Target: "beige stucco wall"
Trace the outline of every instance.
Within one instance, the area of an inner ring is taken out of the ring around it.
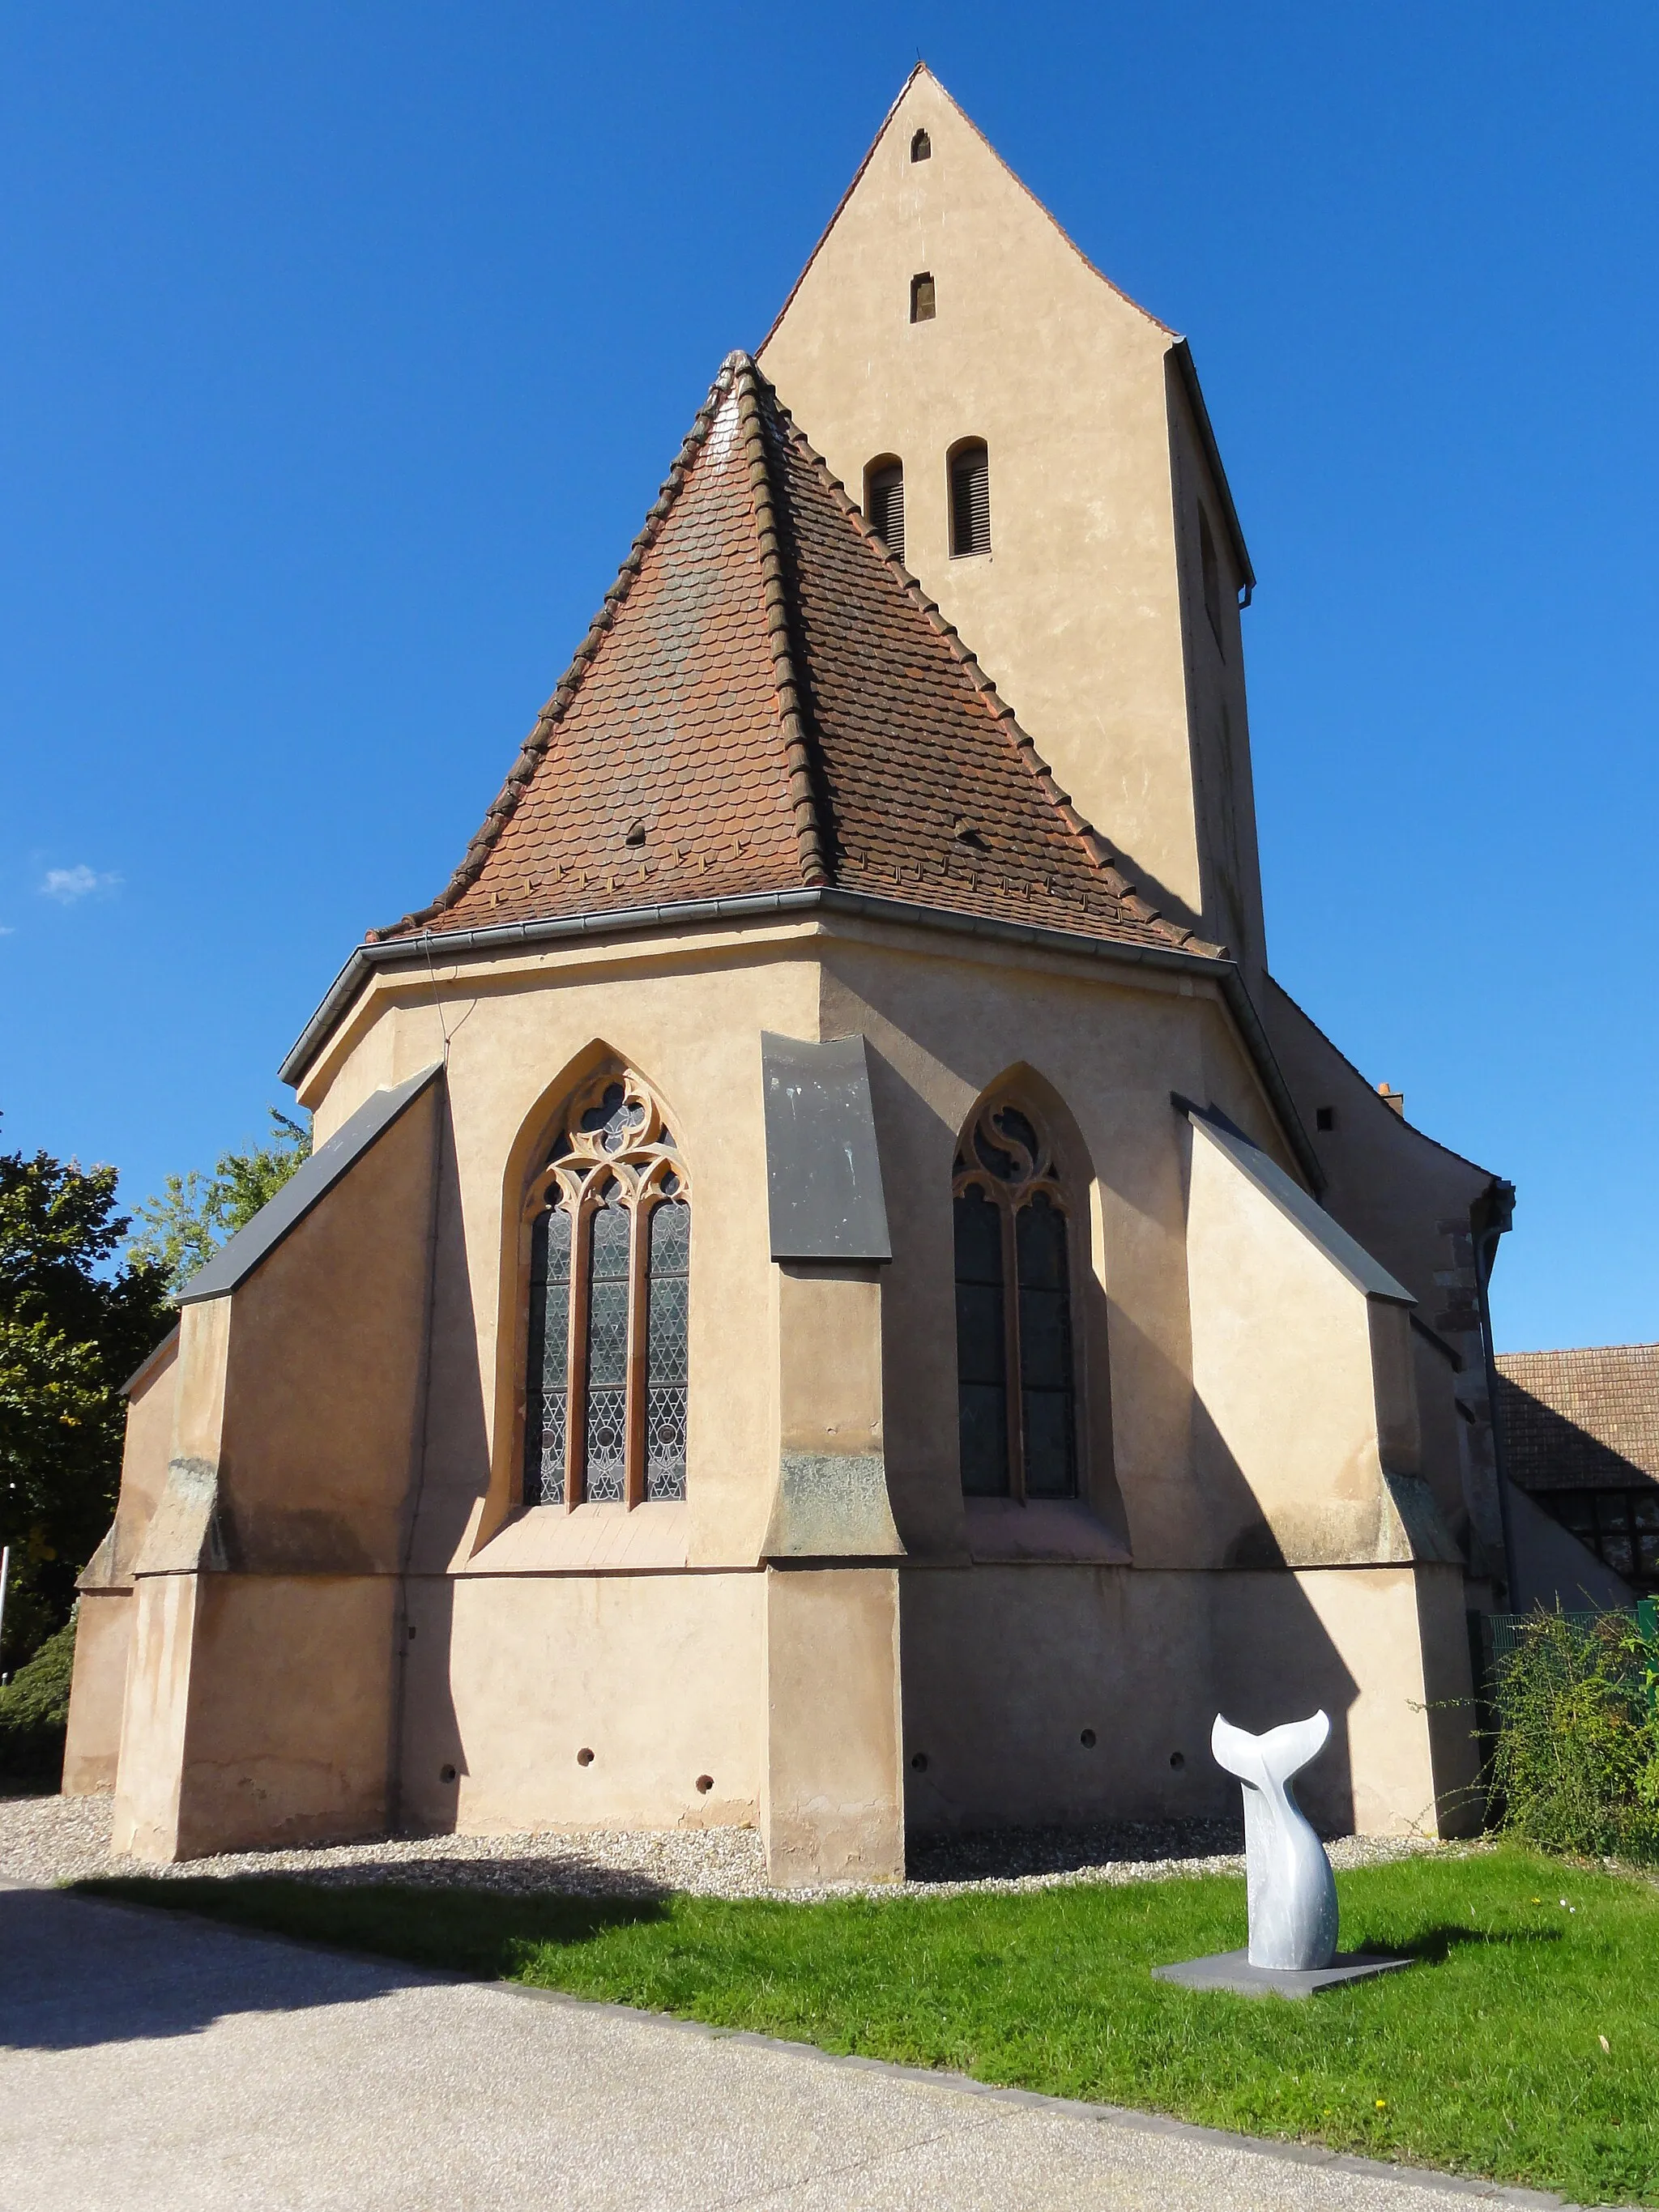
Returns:
[[[410,1590],[403,1741],[402,1812],[413,1826],[488,1832],[612,1826],[652,1828],[756,1824],[762,1790],[763,1578],[755,1573],[479,1575],[421,1578]]]
[[[1469,1814],[1468,1670],[1459,1573],[1450,1567],[1177,1573],[1056,1565],[902,1571],[907,1820],[916,1833],[1116,1819],[1164,1820],[1237,1813],[1237,1792],[1207,1749],[1216,1712],[1254,1730],[1324,1707],[1334,1722],[1331,1746],[1297,1787],[1312,1818],[1329,1832],[1462,1832]]]
[[[1490,1172],[1439,1144],[1395,1112],[1294,1001],[1270,979],[1255,994],[1265,1027],[1328,1181],[1322,1202],[1417,1297],[1419,1315],[1462,1365],[1419,1339],[1416,1358],[1423,1435],[1422,1468],[1443,1520],[1455,1539],[1470,1548],[1473,1576],[1503,1583],[1504,1547],[1470,1216],[1492,1181]],[[1331,1109],[1334,1127],[1318,1130],[1319,1109]]]
[[[1233,792],[1248,802],[1249,784],[1237,568],[1220,505],[1168,361],[1173,335],[1093,270],[930,76],[914,78],[759,357],[786,404],[857,501],[871,460],[891,453],[906,467],[905,561],[972,647],[1079,807],[1122,852],[1148,897],[1210,938],[1231,937],[1218,861],[1233,848],[1200,824],[1200,770],[1221,783],[1221,708],[1231,719]],[[969,436],[988,447],[993,551],[954,560],[948,550],[947,453]],[[1233,908],[1259,957],[1260,895],[1252,806],[1238,804]],[[1207,501],[1220,566],[1224,653],[1214,650],[1197,590],[1197,504]],[[936,280],[936,319],[909,322],[910,278],[924,270]],[[918,126],[930,132],[932,158],[913,164],[908,148]]]
[[[80,1600],[62,1786],[66,1794],[83,1794],[113,1788],[118,1762],[132,1620],[132,1570],[165,1485],[174,1419],[179,1339],[176,1331],[162,1342],[135,1376],[128,1396],[121,1480],[112,1525],[79,1580]]]
[[[1264,1641],[1233,1626],[1250,1577],[1219,1573],[1215,1472],[1194,1447],[1193,1366],[1214,1316],[1194,1317],[1188,1124],[1170,1092],[1213,1100],[1292,1173],[1261,1084],[1217,993],[1202,981],[1099,960],[838,920],[606,948],[556,947],[437,971],[450,1062],[426,1121],[412,1111],[234,1296],[187,1311],[173,1448],[194,1469],[173,1519],[196,1550],[162,1559],[168,1509],[152,1519],[121,1763],[122,1830],[154,1856],[271,1836],[363,1832],[381,1820],[470,1830],[758,1821],[781,1878],[897,1871],[905,1816],[927,1825],[1191,1807],[1231,1659]],[[642,1511],[519,1507],[525,1194],[571,1090],[611,1052],[655,1085],[685,1157],[693,1195],[689,1493],[685,1505]],[[1029,1514],[963,1510],[957,1460],[950,1179],[957,1134],[979,1098],[1012,1072],[1051,1127],[1073,1204],[1086,1451],[1081,1501]],[[895,1259],[881,1269],[780,1268],[769,1257],[759,1041],[761,1033],[866,1036]],[[1382,1826],[1415,1820],[1435,1794],[1428,1727],[1395,1711],[1425,1691],[1413,1576],[1382,1609],[1370,1582],[1262,1577],[1266,1606],[1291,1611],[1273,1698],[1331,1701],[1359,1767],[1332,1796]],[[1297,1281],[1301,1252],[1223,1205],[1224,1217],[1262,1312],[1302,1299],[1307,1388],[1332,1398],[1291,1482],[1298,1504],[1340,1495],[1370,1403],[1369,1473],[1405,1433],[1411,1363],[1379,1361],[1364,1299]],[[790,1455],[880,1465],[904,1563],[760,1568],[779,1528],[780,1467]],[[349,1101],[432,1060],[438,1017],[424,962],[417,978],[380,970],[319,1085]],[[899,1711],[941,1750],[937,1769],[907,1769]],[[293,1696],[273,1719],[254,1692],[274,1668]],[[431,1358],[418,1358],[431,1252]],[[1392,1717],[1371,1732],[1364,1699],[1382,1696]],[[1103,1723],[1099,1685],[1121,1686]]]
[[[769,1569],[765,1577],[766,1755],[761,1819],[771,1878],[785,1887],[839,1880],[890,1881],[904,1875],[904,1798],[901,1755],[900,1626],[896,1568],[872,1566],[819,1571],[805,1568]]]
[[[78,1601],[74,1662],[61,1785],[64,1795],[89,1794],[114,1788],[131,1629],[132,1600],[129,1590],[82,1591]]]
[[[1215,1564],[1246,1566],[1408,1561],[1414,1553],[1386,1478],[1419,1476],[1419,1438],[1407,1307],[1366,1293],[1243,1170],[1204,1127],[1191,1127],[1187,1249],[1192,1330],[1192,1409],[1195,1469],[1207,1499]]]

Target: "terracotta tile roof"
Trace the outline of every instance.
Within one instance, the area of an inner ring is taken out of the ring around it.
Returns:
[[[1105,841],[1078,814],[951,625],[871,531],[746,355],[728,358],[586,639],[539,719],[460,866],[439,899],[370,940],[830,884],[952,913],[1012,919],[1098,938],[1219,954],[1139,898]]]
[[[1659,1481],[1659,1344],[1634,1345],[1497,1355],[1499,1401],[1506,1466],[1511,1477],[1522,1489],[1630,1487],[1647,1480]]]

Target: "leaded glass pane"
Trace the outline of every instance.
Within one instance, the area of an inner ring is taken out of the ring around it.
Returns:
[[[1028,1497],[1070,1497],[1074,1492],[1071,1330],[1065,1218],[1045,1194],[1038,1193],[1018,1214],[1015,1225],[1019,1289],[1019,1334],[1025,1491]]]
[[[615,1082],[607,1086],[599,1102],[582,1113],[580,1126],[584,1132],[599,1134],[603,1150],[614,1155],[625,1148],[634,1131],[644,1124],[647,1111],[642,1103],[628,1101],[623,1085]]]
[[[629,1216],[614,1187],[590,1218],[589,1300],[586,1357],[586,1415],[584,1443],[585,1496],[589,1502],[621,1501],[625,1498],[626,1409],[627,1390]]]
[[[998,1496],[1008,1494],[1007,1404],[1004,1337],[1005,1319],[1001,1222],[999,1209],[981,1191],[971,1188],[957,1196],[954,1206],[956,1256],[960,1449],[963,1487],[967,1495]]]
[[[649,1500],[683,1500],[686,1487],[687,1383],[690,1208],[683,1203],[658,1203],[649,1216],[648,1322],[645,1429],[645,1497]]]
[[[527,1504],[562,1504],[564,1497],[568,1397],[568,1348],[572,1223],[569,1212],[557,1206],[540,1214],[532,1229],[526,1390],[524,1495]]]

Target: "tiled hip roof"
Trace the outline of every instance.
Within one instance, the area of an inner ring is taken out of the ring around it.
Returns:
[[[1215,953],[1138,897],[1104,840],[1078,814],[954,630],[872,531],[746,356],[732,355],[723,368],[604,605],[445,892],[380,939],[642,907],[831,884],[949,912],[1019,921],[1096,938]]]

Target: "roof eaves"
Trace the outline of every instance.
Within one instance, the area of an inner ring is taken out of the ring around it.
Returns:
[[[1237,963],[1198,950],[1194,942],[1165,946],[916,904],[848,888],[828,885],[701,900],[680,901],[606,913],[559,917],[388,939],[355,946],[324,1000],[279,1068],[280,1079],[297,1088],[378,967],[463,957],[580,939],[600,940],[662,929],[733,924],[824,912],[1128,965],[1146,966],[1208,979],[1218,984],[1284,1132],[1316,1195],[1326,1187],[1326,1178]]]
[[[438,898],[385,928],[367,933],[366,944],[423,927],[455,904],[477,878],[546,751],[554,730],[567,714],[666,520],[675,504],[744,356],[728,356],[686,436],[653,504],[563,678],[544,708],[459,866]]]

